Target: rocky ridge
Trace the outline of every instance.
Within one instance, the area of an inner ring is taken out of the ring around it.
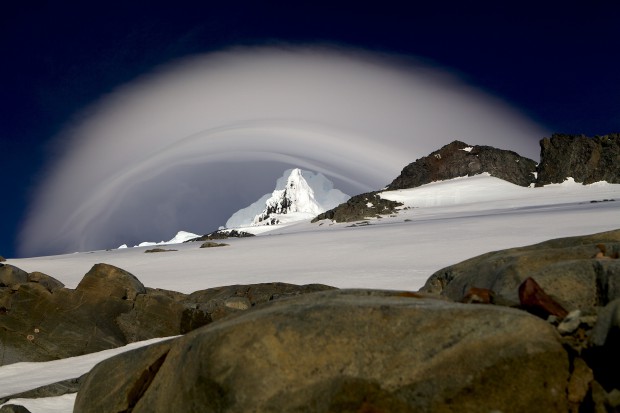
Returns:
[[[193,238],[187,241],[185,241],[186,243],[190,242],[201,241],[216,240],[232,238],[241,238],[252,237],[256,235],[244,231],[221,229],[215,231],[211,232],[200,237]]]
[[[388,200],[381,198],[378,192],[369,192],[352,197],[345,203],[341,204],[334,208],[318,215],[311,222],[316,222],[321,220],[328,219],[338,222],[348,222],[362,220],[369,218],[381,217],[381,215],[386,215],[394,213],[398,207],[404,204],[394,201]]]
[[[529,186],[535,182],[536,162],[528,158],[523,157],[512,151],[498,149],[488,146],[469,145],[458,140],[452,142],[427,156],[419,159],[405,167],[397,178],[387,186],[386,190],[393,190],[417,187],[432,182],[446,180],[458,177],[475,175],[485,172],[493,176],[521,186]]]
[[[534,160],[523,157],[512,151],[498,149],[488,146],[469,145],[463,142],[456,140],[406,166],[398,177],[382,190],[354,196],[344,203],[315,217],[312,222],[329,219],[339,222],[349,222],[394,213],[399,205],[386,200],[381,200],[380,192],[418,187],[432,182],[485,173],[520,186],[541,186],[553,183],[562,183],[569,177],[580,183],[587,184],[599,181],[606,181],[610,183],[620,183],[620,133],[591,138],[583,136],[555,134],[550,138],[541,139],[541,161],[538,166]],[[378,210],[374,205],[380,205]]]
[[[596,136],[592,138],[581,135],[574,135],[554,134],[549,138],[545,138],[540,141],[541,153],[541,158],[538,170],[537,186],[563,182],[566,178],[571,177],[577,182],[588,184],[600,181],[606,181],[610,183],[620,183],[620,132],[603,136]]]

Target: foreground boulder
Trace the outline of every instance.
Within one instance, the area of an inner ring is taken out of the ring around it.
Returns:
[[[572,372],[567,394],[571,411],[587,412],[591,411],[612,412],[620,411],[620,361],[616,353],[620,345],[620,229],[596,234],[558,239],[530,246],[487,253],[440,270],[431,276],[421,291],[427,293],[435,293],[455,301],[474,302],[473,298],[479,302],[520,308],[547,320],[551,325],[555,325],[571,358]]]
[[[554,183],[561,183],[571,176],[577,182],[588,184],[600,181],[606,181],[610,183],[620,183],[620,133],[590,138],[582,135],[570,135],[554,134],[549,138],[545,138],[540,141],[541,151],[541,159],[538,169],[538,177],[536,185],[541,186]]]
[[[135,413],[181,411],[221,412],[255,411],[268,412],[453,412],[501,411],[505,413],[529,411],[563,412],[567,410],[566,393],[569,374],[569,359],[553,326],[527,313],[503,307],[458,304],[439,300],[414,298],[409,294],[374,291],[328,291],[282,300],[201,328],[178,339],[124,354],[102,362],[91,371],[78,394],[74,412],[131,411]]]
[[[542,288],[549,295],[568,311],[594,309],[620,297],[620,260],[617,259],[620,253],[620,229],[597,234],[565,238],[552,240],[529,246],[509,249],[487,253],[437,271],[427,281],[421,291],[431,293],[439,293],[455,301],[461,301],[472,288],[481,288],[493,291],[498,302],[508,305],[518,305],[520,301],[518,295],[518,288],[528,277],[532,277]]]
[[[28,273],[14,266],[6,264],[0,264],[0,288],[12,288],[20,284],[24,283],[28,281]]]
[[[85,276],[75,290],[64,288],[58,280],[41,273],[30,274],[10,265],[0,266],[0,366],[23,361],[44,361],[75,356],[117,347],[133,342],[158,337],[183,334],[229,314],[246,310],[258,304],[286,296],[332,288],[320,285],[298,286],[281,283],[276,283],[208,289],[188,295],[170,291],[146,288],[137,278],[125,270],[106,264],[96,264]]]

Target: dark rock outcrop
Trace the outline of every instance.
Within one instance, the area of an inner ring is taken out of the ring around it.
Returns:
[[[255,235],[250,233],[242,231],[234,230],[219,230],[203,235],[203,236],[186,241],[184,242],[206,241],[211,240],[215,240],[231,238],[239,238],[252,237]]]
[[[568,313],[562,306],[545,292],[532,277],[528,277],[518,288],[520,306],[527,311],[546,319],[550,316],[553,316],[559,319],[565,319]]]
[[[320,285],[300,286],[278,283],[228,287],[205,290],[189,295],[163,290],[145,288],[135,276],[119,268],[105,264],[96,264],[85,276],[75,290],[60,287],[61,283],[53,278],[40,273],[27,274],[18,268],[6,265],[1,268],[0,307],[0,366],[21,361],[42,361],[75,356],[121,346],[136,341],[158,337],[182,334],[230,314],[242,311],[258,304],[293,294],[298,294],[332,288]]]
[[[602,136],[590,137],[572,135],[554,134],[549,138],[545,138],[540,141],[541,153],[541,158],[538,170],[537,187],[553,183],[562,183],[570,176],[578,183],[588,184],[600,181],[606,181],[610,183],[620,183],[620,133]]]
[[[311,221],[315,222],[326,219],[330,219],[339,222],[349,222],[361,220],[368,218],[373,218],[378,216],[391,214],[395,212],[397,208],[403,205],[402,203],[381,198],[377,192],[371,192],[358,195],[351,198],[345,203],[341,204],[336,207],[321,214],[320,214]]]
[[[404,168],[401,173],[386,189],[391,190],[413,188],[436,181],[440,181],[465,176],[470,176],[486,172],[493,176],[521,186],[529,186],[535,182],[536,162],[511,151],[498,149],[488,146],[469,145],[460,141],[454,141],[425,157],[418,159]]]
[[[391,184],[387,186],[385,190],[394,190],[418,187],[432,182],[479,174],[486,172],[493,176],[521,186],[529,186],[535,182],[536,162],[511,151],[498,149],[488,146],[472,146],[460,141],[454,141],[425,157],[418,159],[404,168],[401,173]],[[353,196],[346,202],[317,216],[312,222],[329,219],[339,222],[351,222],[393,213],[403,204],[381,198],[378,191]]]
[[[4,262],[7,260],[2,256],[0,254],[0,262]]]
[[[74,411],[79,413],[107,411],[158,412],[170,411],[355,412],[428,412],[532,411],[567,412],[566,392],[569,375],[569,359],[553,326],[525,312],[497,306],[460,304],[438,300],[413,298],[396,292],[354,291],[323,292],[279,301],[199,329],[173,341],[127,353],[104,361],[92,370],[78,394]]]

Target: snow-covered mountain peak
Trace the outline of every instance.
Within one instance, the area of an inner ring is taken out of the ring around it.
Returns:
[[[298,168],[294,168],[284,172],[283,176],[277,180],[276,187],[272,193],[264,195],[261,199],[249,206],[234,213],[225,225],[229,228],[262,225],[269,225],[292,222],[311,218],[348,200],[349,196],[334,188],[333,183],[322,174],[303,170]]]

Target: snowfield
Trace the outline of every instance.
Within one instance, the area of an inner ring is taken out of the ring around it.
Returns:
[[[384,192],[381,197],[405,203],[397,215],[369,219],[362,225],[324,221],[313,223],[307,221],[261,228],[262,232],[255,237],[224,240],[230,247],[199,249],[200,243],[175,244],[173,252],[145,254],[146,247],[87,252],[66,255],[6,260],[11,264],[30,272],[40,271],[59,279],[69,288],[75,288],[83,276],[94,264],[102,262],[118,266],[134,274],[147,286],[169,289],[187,293],[216,286],[280,281],[298,284],[321,283],[343,288],[367,288],[418,290],[432,273],[444,267],[489,251],[522,246],[560,237],[582,235],[620,228],[620,184],[598,183],[586,186],[569,181],[540,188],[523,188],[484,174],[430,184],[414,189]],[[47,363],[22,363],[0,367],[0,388],[7,395],[41,386],[38,376],[49,383],[79,376],[76,360],[67,359],[52,370]],[[71,412],[74,399],[70,395],[36,401],[20,401],[34,413]],[[80,357],[81,361],[101,358],[99,353]]]

